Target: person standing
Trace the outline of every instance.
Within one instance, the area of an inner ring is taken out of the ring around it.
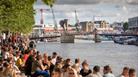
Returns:
[[[52,57],[52,61],[51,61],[55,66],[57,58],[57,53],[55,52],[53,52]]]
[[[36,54],[33,54],[33,50],[30,50],[29,55],[29,56],[26,61],[25,64],[25,74],[28,76],[32,75],[31,74],[31,70],[32,72],[31,68],[32,70],[32,64],[36,56]]]

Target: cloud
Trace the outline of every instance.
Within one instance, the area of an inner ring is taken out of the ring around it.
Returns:
[[[127,3],[133,5],[138,5],[138,0],[126,0]]]
[[[107,3],[118,4],[127,4],[134,5],[138,5],[138,0],[56,0],[55,4],[59,4],[64,5],[68,4],[69,5],[74,5],[78,4],[76,5],[83,4],[95,4],[104,3],[109,4]],[[38,1],[34,4],[40,5],[45,4],[40,0],[36,0]]]
[[[75,16],[74,11],[77,10],[78,17],[80,20],[81,21],[88,20],[92,20],[94,16],[98,18],[98,19],[102,18],[101,19],[107,20],[111,22],[118,21],[124,21],[122,20],[126,21],[131,17],[138,16],[138,5],[134,4],[131,4],[136,1],[137,3],[137,0],[129,0],[131,1],[127,0],[57,0],[57,3],[53,6],[53,10],[54,9],[57,21],[61,20],[62,19],[66,18],[70,19],[71,23],[73,21],[75,21]],[[49,7],[45,5],[43,5],[43,3],[39,0],[34,4],[38,4],[33,6],[35,7],[33,8],[38,9],[42,8],[46,9],[49,9]],[[45,11],[46,13],[45,18],[48,18],[47,22],[52,22],[53,20],[52,21],[52,16],[51,11]],[[96,1],[98,2],[93,2]],[[40,13],[39,11],[38,13]],[[76,3],[77,2],[79,3]]]
[[[122,10],[127,11],[128,11],[127,7],[126,6],[122,6]]]
[[[100,0],[57,0],[57,2],[55,3],[60,4],[95,4],[100,3]]]

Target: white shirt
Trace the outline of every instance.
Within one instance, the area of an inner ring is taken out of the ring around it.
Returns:
[[[56,63],[56,58],[53,58],[51,62],[53,62],[51,63],[55,65]]]
[[[4,32],[3,37],[4,41],[6,38],[6,34]]]
[[[101,77],[103,76],[99,73],[95,74],[92,74],[92,77]]]
[[[18,56],[14,56],[14,61],[16,62],[19,58],[19,56],[17,57]]]
[[[3,55],[4,59],[7,59],[9,56],[10,55],[9,52],[5,52]]]
[[[107,73],[106,75],[105,73],[103,77],[116,77],[111,73]]]

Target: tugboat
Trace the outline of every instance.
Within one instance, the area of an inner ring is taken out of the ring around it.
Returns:
[[[113,43],[124,44],[124,42],[125,38],[123,37],[114,37],[113,41],[115,42]]]

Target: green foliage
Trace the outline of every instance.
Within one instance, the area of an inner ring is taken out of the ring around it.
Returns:
[[[125,22],[123,25],[124,31],[128,30],[128,22]]]
[[[42,0],[45,4],[50,6],[51,8],[55,2],[55,0]]]
[[[20,32],[25,34],[30,32],[32,31],[32,27],[34,24],[34,14],[33,5],[36,0],[0,0],[0,31],[5,31],[16,32]],[[52,6],[54,2],[54,0],[43,0],[45,4]]]
[[[25,33],[25,34],[31,31],[32,30],[32,26],[34,23],[34,18],[33,14],[34,14],[33,8],[33,4],[35,0],[1,0],[0,3],[0,30],[3,30],[13,32],[18,32]]]

